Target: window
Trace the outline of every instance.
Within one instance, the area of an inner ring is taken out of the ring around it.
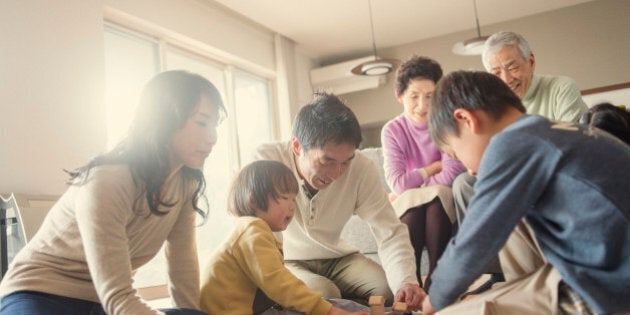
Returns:
[[[228,119],[222,123],[218,130],[218,141],[205,163],[204,172],[207,184],[206,193],[209,205],[207,222],[197,229],[197,241],[199,249],[200,262],[202,266],[206,259],[232,229],[232,220],[226,212],[226,199],[230,182],[235,171],[251,160],[251,153],[258,144],[270,141],[273,136],[272,126],[271,85],[270,80],[231,65],[221,63],[208,57],[202,49],[193,52],[188,45],[186,50],[172,42],[107,23],[104,29],[105,43],[105,58],[108,147],[112,148],[122,137],[126,131],[132,118],[142,88],[146,82],[159,72],[164,70],[183,69],[203,75],[215,85],[221,94],[228,112]],[[159,253],[153,260],[139,270],[135,277],[135,287],[143,287],[166,284],[166,269],[163,253]]]
[[[235,116],[239,141],[240,162],[244,165],[252,161],[251,149],[257,146],[260,142],[260,138],[271,139],[270,111],[269,102],[261,102],[258,100],[269,100],[269,86],[265,81],[260,78],[244,72],[239,71],[235,73],[234,79],[235,103]]]
[[[106,90],[105,99],[107,106],[107,122],[108,148],[112,148],[123,136],[133,117],[135,106],[138,102],[141,89],[150,78],[159,71],[160,67],[158,59],[158,45],[156,40],[137,33],[127,32],[111,27],[106,27],[104,36],[105,56],[105,77]]]

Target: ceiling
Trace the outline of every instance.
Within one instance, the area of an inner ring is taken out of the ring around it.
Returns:
[[[311,58],[324,62],[329,61],[338,62],[349,56],[364,56],[372,54],[372,44],[368,1],[371,1],[376,45],[378,50],[461,31],[470,31],[470,36],[461,40],[477,36],[473,0],[211,0],[255,22],[296,42],[299,50]],[[482,35],[490,35],[484,33],[484,26],[595,0],[476,0]]]

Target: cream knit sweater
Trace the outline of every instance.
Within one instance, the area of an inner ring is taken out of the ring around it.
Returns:
[[[262,145],[257,150],[255,158],[276,160],[286,164],[293,172],[300,184],[300,191],[297,195],[295,217],[286,230],[282,234],[285,260],[302,260],[339,258],[359,251],[340,237],[343,228],[354,213],[368,223],[378,245],[378,254],[386,275],[391,291],[396,292],[406,283],[418,284],[415,273],[416,267],[407,227],[398,219],[383,187],[375,164],[358,150],[347,170],[328,187],[320,191],[311,199],[307,197],[303,187],[305,182],[300,177],[295,164],[290,142],[283,142]]]
[[[157,216],[150,213],[142,185],[134,183],[128,165],[106,165],[92,169],[86,182],[80,185],[71,185],[49,212],[37,234],[17,255],[0,285],[0,296],[22,290],[37,291],[101,303],[108,314],[127,314],[131,315],[162,314],[144,303],[132,286],[132,277],[135,271],[150,260],[166,242],[170,294],[177,307],[198,309],[199,297],[199,274],[195,238],[195,215],[190,200],[196,184],[186,181],[180,173],[175,174],[167,183],[164,192],[167,201],[177,202],[173,207],[160,209],[169,213],[163,216]]]

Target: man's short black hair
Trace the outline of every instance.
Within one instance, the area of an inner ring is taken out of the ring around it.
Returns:
[[[362,140],[361,131],[360,126],[356,117],[350,108],[336,95],[327,93],[317,92],[313,100],[301,108],[295,119],[293,127],[293,136],[297,138],[304,151],[308,151],[312,148],[321,148],[330,141],[337,143],[348,143],[358,148]]]

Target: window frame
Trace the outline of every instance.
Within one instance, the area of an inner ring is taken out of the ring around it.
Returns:
[[[269,111],[270,140],[274,141],[279,138],[280,131],[277,122],[279,118],[276,73],[246,62],[239,62],[238,58],[232,59],[223,57],[216,53],[217,49],[178,34],[147,24],[105,15],[103,23],[103,30],[104,34],[108,29],[120,35],[131,36],[157,44],[156,72],[160,72],[168,69],[166,58],[169,51],[186,56],[222,69],[225,82],[225,97],[224,101],[228,117],[235,117],[236,110],[235,97],[235,78],[237,73],[263,80],[267,84]],[[241,149],[238,143],[238,128],[236,119],[228,119],[223,122],[228,124],[227,131],[230,173],[234,175],[241,167]],[[147,301],[169,298],[167,284],[160,284],[141,287],[135,287]]]

